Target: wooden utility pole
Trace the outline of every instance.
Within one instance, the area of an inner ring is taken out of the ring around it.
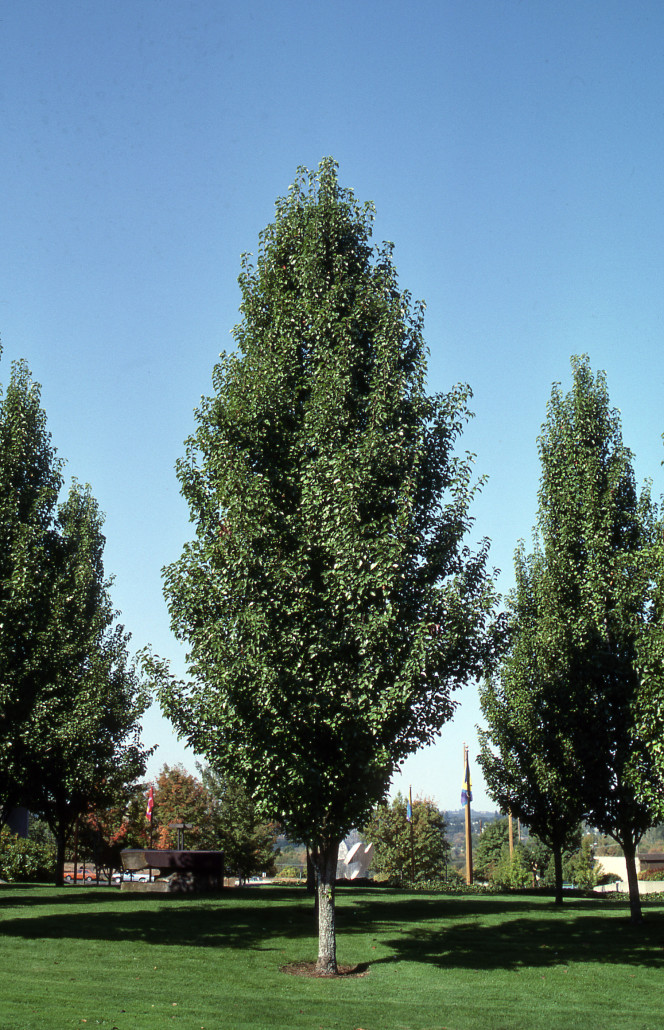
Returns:
[[[463,747],[464,757],[464,778],[461,796],[462,805],[465,805],[465,832],[466,854],[466,883],[472,886],[473,880],[472,846],[471,829],[471,816],[470,803],[472,799],[472,795],[468,753],[467,745],[464,743]]]

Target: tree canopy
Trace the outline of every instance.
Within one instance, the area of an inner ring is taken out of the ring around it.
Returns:
[[[50,611],[50,586],[48,572],[53,539],[53,516],[62,482],[61,465],[52,446],[40,400],[39,387],[33,382],[25,361],[13,364],[11,377],[0,403],[0,823],[6,819],[10,810],[21,801],[22,785],[26,782],[30,757],[30,720],[43,684]]]
[[[338,182],[335,162],[327,159],[315,173],[301,169],[287,196],[277,201],[275,221],[262,233],[256,265],[246,256],[240,278],[242,319],[235,329],[236,352],[223,355],[213,374],[214,395],[202,401],[178,474],[197,534],[165,573],[165,589],[175,634],[188,644],[189,684],[166,679],[161,688],[162,706],[181,734],[217,769],[245,783],[268,815],[309,846],[318,870],[321,906],[319,961],[322,972],[335,971],[332,898],[338,843],[353,826],[361,825],[384,794],[392,772],[417,746],[432,741],[454,709],[451,691],[481,669],[493,588],[486,571],[486,544],[474,555],[464,545],[473,493],[471,457],[453,454],[468,414],[469,388],[460,386],[443,395],[427,394],[423,311],[398,284],[390,247],[371,248],[372,205],[361,206]]]
[[[116,619],[103,566],[103,518],[90,491],[75,484],[58,510],[55,528],[53,574],[48,641],[48,674],[29,722],[33,767],[26,796],[31,809],[47,821],[62,846],[77,817],[87,809],[111,804],[127,787],[144,774],[149,753],[140,742],[140,720],[150,700],[130,661],[128,651],[129,637]]]
[[[2,748],[0,763],[0,788],[3,813],[15,803],[25,804],[49,823],[58,843],[57,879],[61,879],[65,844],[77,816],[91,806],[111,803],[119,789],[143,774],[148,753],[139,741],[140,719],[148,704],[148,694],[128,658],[128,636],[117,622],[103,568],[103,518],[89,489],[74,483],[64,501],[57,503],[62,482],[61,467],[46,427],[46,417],[40,405],[40,392],[24,362],[16,363],[0,407],[0,531],[2,535],[0,589],[0,697]]]
[[[154,804],[152,821],[153,845],[158,848],[176,848],[178,840],[177,830],[169,829],[169,823],[185,822],[189,827],[185,832],[185,846],[188,850],[215,849],[219,846],[216,838],[213,800],[199,778],[190,773],[180,764],[170,766],[164,763],[154,784]]]
[[[573,383],[567,395],[555,385],[538,446],[542,466],[536,546],[532,559],[517,555],[518,588],[511,605],[512,645],[495,681],[484,693],[484,711],[490,726],[484,740],[499,749],[493,758],[485,751],[484,763],[489,775],[505,773],[501,789],[544,838],[565,812],[582,811],[591,823],[621,843],[627,862],[632,918],[638,922],[640,910],[634,858],[637,842],[658,814],[652,799],[662,797],[661,771],[651,742],[656,726],[662,734],[661,527],[647,486],[637,491],[630,452],[623,443],[619,412],[610,405],[604,374],[593,375],[586,357],[572,359]],[[524,809],[534,807],[529,818]]]
[[[527,557],[521,545],[515,556],[516,586],[509,596],[507,605],[509,645],[498,666],[484,681],[480,689],[480,701],[487,728],[478,730],[481,749],[479,760],[489,794],[502,810],[520,818],[552,849],[555,861],[556,903],[563,903],[563,853],[575,840],[576,828],[584,812],[578,763],[570,760],[566,716],[569,712],[551,714],[551,708],[558,703],[551,695],[549,679],[542,669],[540,642],[542,610],[548,602],[541,551]]]

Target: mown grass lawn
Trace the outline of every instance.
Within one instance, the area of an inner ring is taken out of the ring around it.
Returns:
[[[285,963],[316,958],[311,900],[299,888],[247,888],[212,897],[125,894],[114,888],[0,887],[0,1030],[59,1030],[65,1028],[136,1030],[277,1030],[299,1028],[310,1030],[564,1030],[591,1026],[617,1030],[660,1030],[664,1025],[664,903],[645,902],[646,923],[636,930],[628,924],[626,904],[603,900],[569,899],[558,912],[547,898],[528,896],[464,896],[347,889],[338,893],[338,959],[366,967],[366,976],[325,980],[296,977],[280,972]]]

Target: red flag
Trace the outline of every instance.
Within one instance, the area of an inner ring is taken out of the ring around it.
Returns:
[[[146,819],[151,822],[153,813],[154,799],[153,787],[151,784],[148,797],[146,815]]]

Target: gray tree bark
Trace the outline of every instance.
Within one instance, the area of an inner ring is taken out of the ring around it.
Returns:
[[[335,923],[335,886],[339,841],[333,841],[325,846],[314,849],[312,855],[317,871],[318,922],[319,945],[317,971],[321,975],[332,976],[337,974]]]

